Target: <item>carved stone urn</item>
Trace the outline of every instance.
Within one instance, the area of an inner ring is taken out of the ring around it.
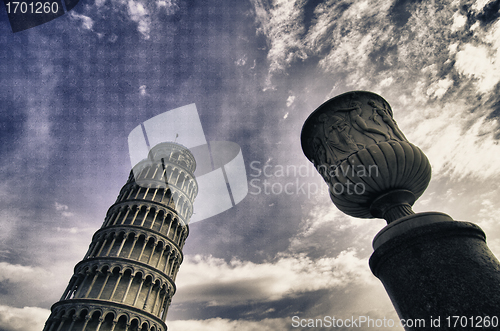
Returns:
[[[303,151],[327,183],[332,201],[343,212],[354,217],[365,218],[384,218],[388,223],[376,236],[373,241],[374,252],[369,262],[373,274],[381,280],[401,320],[407,322],[403,325],[406,330],[470,330],[477,327],[500,328],[500,263],[487,246],[484,232],[474,223],[454,221],[449,215],[437,212],[414,213],[411,207],[427,187],[431,177],[431,167],[423,152],[407,140],[396,124],[391,107],[382,97],[370,92],[354,91],[337,96],[320,105],[307,119],[302,129],[301,140]],[[460,318],[460,325],[456,324],[456,318]]]
[[[389,223],[404,216],[413,214],[411,207],[417,198],[424,192],[431,178],[431,167],[425,155],[419,148],[408,142],[393,118],[393,113],[389,104],[380,96],[370,92],[356,91],[346,93],[331,99],[324,103],[311,114],[304,124],[301,136],[302,148],[307,158],[313,163],[328,185],[332,201],[339,209],[350,216],[362,218],[384,218]]]

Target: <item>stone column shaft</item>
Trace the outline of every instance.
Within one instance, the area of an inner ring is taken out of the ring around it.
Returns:
[[[129,291],[131,286],[132,280],[133,282],[134,277],[135,276],[131,275],[130,279],[125,292],[123,297],[122,302],[123,303],[125,302]]]
[[[136,295],[134,301],[132,305],[135,306],[139,297],[140,293],[142,289],[143,284],[145,280],[146,279],[141,279],[141,281]]]
[[[113,300],[114,295],[118,286],[123,275],[124,274],[120,273],[117,279],[117,281],[116,281],[111,294],[109,300]]]

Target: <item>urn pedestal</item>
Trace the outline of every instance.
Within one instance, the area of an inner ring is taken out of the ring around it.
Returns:
[[[500,329],[500,263],[486,245],[485,234],[477,225],[467,222],[457,222],[445,214],[433,212],[415,214],[412,210],[412,205],[423,193],[431,179],[431,167],[424,153],[408,141],[395,122],[391,108],[383,98],[376,94],[364,91],[355,91],[343,94],[327,101],[314,111],[305,122],[301,136],[302,148],[307,158],[313,163],[328,185],[331,199],[339,209],[350,216],[362,218],[384,218],[388,224],[376,236],[373,242],[374,252],[370,259],[370,267],[374,275],[381,280],[400,318],[411,322],[405,326],[405,330],[448,330],[485,328]]]
[[[409,330],[455,330],[459,329],[468,330],[484,327],[491,330],[500,328],[500,264],[487,246],[484,232],[474,223],[453,221],[447,214],[432,212],[411,215],[400,219],[390,224],[380,231],[373,241],[374,252],[370,259],[370,267],[374,275],[381,280],[400,318],[412,322],[404,329]]]

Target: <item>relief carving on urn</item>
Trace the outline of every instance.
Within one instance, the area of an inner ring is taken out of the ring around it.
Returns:
[[[384,217],[387,211],[385,206],[380,212],[380,203],[372,203],[386,193],[392,192],[389,200],[399,200],[399,205],[405,205],[406,213],[412,213],[410,206],[424,191],[430,179],[430,166],[424,154],[415,146],[409,143],[395,122],[390,105],[380,95],[363,91],[355,91],[343,94],[327,101],[312,113],[306,121],[302,131],[302,146],[306,155],[330,187],[330,196],[339,209],[352,216],[365,218]],[[350,184],[360,188],[355,192],[349,191]]]
[[[345,107],[341,108],[336,107],[326,110],[318,117],[316,125],[322,129],[317,131],[323,133],[309,138],[309,142],[316,155],[314,162],[316,166],[323,164],[336,164],[355,152],[371,145],[384,141],[395,140],[408,141],[399,129],[392,117],[392,110],[384,99],[378,100],[374,97],[370,98],[364,98],[353,101],[354,95],[351,98],[345,101]]]

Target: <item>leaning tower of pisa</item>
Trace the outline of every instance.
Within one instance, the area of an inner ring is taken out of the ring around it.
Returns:
[[[52,306],[51,313],[42,331],[164,331],[168,328],[165,323],[168,308],[175,291],[175,278],[183,259],[182,249],[189,232],[188,223],[193,211],[193,202],[198,190],[197,184],[193,174],[196,166],[195,159],[189,150],[177,143],[160,143],[150,150],[148,157],[137,164],[131,172],[128,181],[122,188],[116,201],[109,209],[102,226],[93,236],[90,246],[82,261],[75,266],[73,275],[60,300]]]

